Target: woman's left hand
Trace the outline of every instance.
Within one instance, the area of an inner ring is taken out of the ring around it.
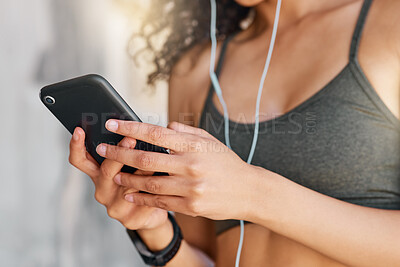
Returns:
[[[116,120],[109,120],[106,124],[106,128],[110,131],[118,134],[147,142],[170,150],[170,154],[150,152],[103,144],[96,149],[100,155],[109,159],[146,171],[165,172],[170,176],[146,176],[122,173],[115,176],[114,181],[122,186],[150,193],[129,193],[125,195],[125,199],[138,205],[150,206],[194,216],[200,216],[218,220],[227,219],[247,219],[247,215],[251,208],[252,199],[260,169],[245,162],[231,150],[204,130],[174,122],[169,124],[167,128],[144,123]]]

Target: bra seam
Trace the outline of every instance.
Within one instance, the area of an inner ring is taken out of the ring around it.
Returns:
[[[390,123],[394,126],[400,129],[400,121],[392,112],[383,101],[376,91],[376,90],[368,79],[359,62],[357,59],[350,63],[350,69],[355,79],[365,94],[377,109],[386,119]]]

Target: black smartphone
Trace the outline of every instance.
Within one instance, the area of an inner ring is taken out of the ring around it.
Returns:
[[[85,144],[87,150],[94,159],[100,164],[103,162],[104,158],[97,154],[96,147],[101,143],[105,143],[113,145],[117,145],[124,137],[120,135],[110,132],[105,128],[105,124],[108,119],[117,119],[142,122],[139,118],[106,79],[101,76],[94,74],[90,74],[43,87],[40,91],[40,99],[50,111],[65,127],[68,131],[72,134],[76,127],[82,127],[86,134]],[[164,153],[168,153],[166,149],[138,140],[135,149]],[[127,166],[123,166],[122,172],[133,173],[137,169]],[[154,175],[160,175],[159,172]]]

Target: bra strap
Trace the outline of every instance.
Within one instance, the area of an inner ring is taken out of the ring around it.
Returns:
[[[235,37],[237,33],[233,33],[227,37],[226,38],[223,42],[220,54],[218,61],[217,66],[215,73],[217,77],[219,77],[222,70],[225,57],[227,48],[230,41]],[[212,83],[211,83],[207,97],[206,102],[212,101],[212,97],[214,92],[214,87]]]
[[[354,61],[357,62],[357,59],[359,47],[365,23],[373,0],[364,0],[364,2],[359,16],[353,36],[350,51],[350,61]]]
[[[234,37],[237,34],[232,34],[226,38],[223,43],[220,54],[216,70],[216,74],[218,78],[219,77],[222,69],[224,60],[225,58],[227,47],[229,43]]]

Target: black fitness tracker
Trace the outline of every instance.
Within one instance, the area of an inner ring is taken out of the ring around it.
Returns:
[[[170,213],[168,213],[168,217],[172,224],[174,233],[172,240],[166,248],[160,251],[154,252],[150,251],[146,245],[136,231],[127,229],[127,232],[130,238],[137,249],[144,262],[148,265],[155,266],[164,266],[175,256],[179,249],[183,238],[181,231],[179,226],[175,220],[173,215]]]

